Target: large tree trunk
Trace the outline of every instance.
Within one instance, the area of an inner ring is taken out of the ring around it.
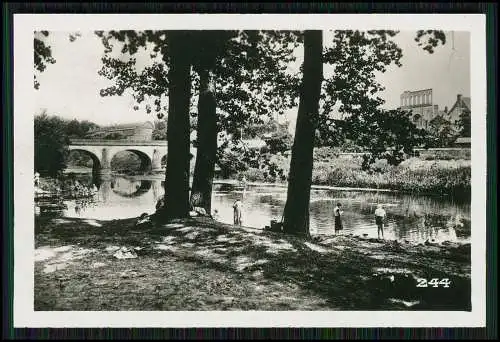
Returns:
[[[286,233],[309,236],[309,208],[313,161],[314,138],[319,107],[319,101],[323,76],[322,47],[322,31],[305,31],[304,44],[304,59],[303,78],[294,141],[289,175],[287,197],[284,213],[284,229]]]
[[[215,96],[213,89],[210,85],[210,74],[208,70],[203,70],[199,72],[200,78],[200,91],[198,104],[197,151],[193,180],[191,195],[191,205],[204,208],[209,216],[211,213],[211,202],[215,163],[217,148],[217,127],[216,104]]]
[[[190,155],[190,125],[189,121],[190,91],[191,82],[190,75],[191,63],[189,59],[189,41],[185,32],[171,32],[169,36],[170,66],[169,73],[169,100],[167,133],[168,151],[166,168],[165,189],[164,205],[158,211],[159,217],[164,220],[187,217],[189,213],[189,177]]]

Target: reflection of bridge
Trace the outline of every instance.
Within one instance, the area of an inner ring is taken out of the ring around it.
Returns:
[[[110,202],[121,202],[125,198],[131,200],[133,200],[146,194],[150,191],[152,191],[153,198],[155,203],[163,193],[161,188],[163,187],[163,181],[159,180],[144,180],[132,181],[122,177],[110,180],[102,180],[99,187],[99,193],[102,199],[105,203]],[[136,188],[132,190],[132,192],[130,188]]]
[[[130,198],[135,197],[139,197],[146,193],[151,189],[152,185],[152,181],[148,180],[131,181],[124,178],[118,178],[111,181],[111,189],[117,194],[122,197],[128,197]],[[119,190],[124,187],[123,184],[120,184],[123,179],[128,183],[129,187],[129,191]],[[134,188],[131,193],[130,188]]]
[[[70,151],[78,151],[86,153],[92,158],[93,164],[93,170],[103,174],[111,174],[111,161],[116,154],[123,151],[128,151],[137,155],[141,161],[141,167],[143,171],[157,171],[161,170],[161,160],[167,153],[167,142],[160,140],[141,141],[125,140],[105,140],[83,139],[71,139],[69,147]]]

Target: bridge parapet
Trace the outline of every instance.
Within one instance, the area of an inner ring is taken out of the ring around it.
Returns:
[[[167,141],[163,140],[138,141],[130,140],[109,140],[99,139],[101,140],[93,139],[70,139],[70,145],[76,145],[99,146],[167,146]]]

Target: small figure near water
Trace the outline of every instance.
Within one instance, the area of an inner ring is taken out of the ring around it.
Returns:
[[[243,195],[242,193],[243,198],[244,198],[246,194],[247,182],[246,178],[244,175],[239,185],[243,187],[242,192],[243,190]]]
[[[217,221],[219,218],[218,210],[216,209],[215,209],[212,215],[212,218]]]
[[[341,221],[341,216],[343,213],[343,211],[341,209],[342,206],[341,203],[337,203],[337,205],[334,210],[334,226],[335,234],[337,234],[337,232],[343,230],[342,219]]]
[[[238,199],[234,202],[233,207],[234,226],[235,225],[237,225],[241,226],[242,224],[242,207],[243,205],[241,200],[239,199]]]
[[[382,204],[378,204],[377,207],[377,209],[375,211],[375,221],[376,219],[378,237],[380,240],[380,232],[382,235],[383,240],[384,238],[384,229],[383,231],[384,225],[384,221],[386,218],[386,213],[384,209],[383,208]]]

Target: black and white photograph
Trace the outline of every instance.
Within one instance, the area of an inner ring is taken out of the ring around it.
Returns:
[[[115,15],[109,17],[82,15],[16,15],[14,20],[15,108],[14,121],[15,243],[15,321],[24,326],[129,326],[133,324],[157,326],[281,326],[485,326],[486,81],[484,16],[477,15],[413,15],[349,15],[202,15],[196,22],[187,15]]]

